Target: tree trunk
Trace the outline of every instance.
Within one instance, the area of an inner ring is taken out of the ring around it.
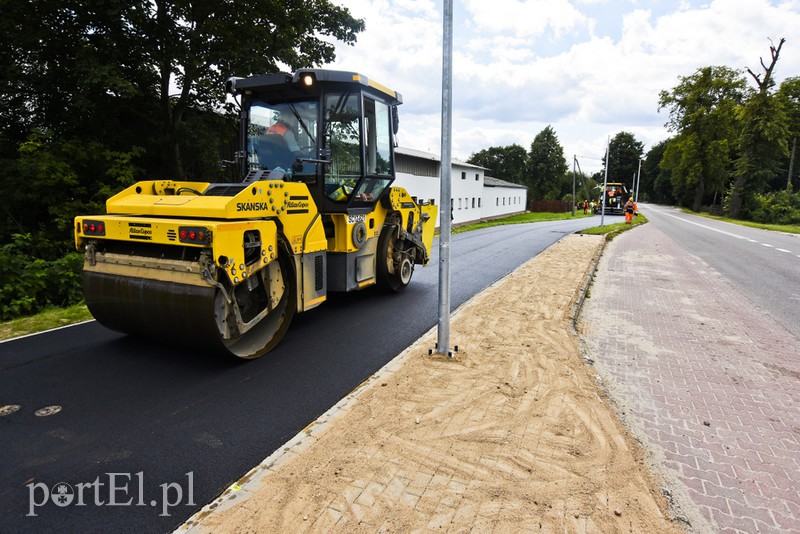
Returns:
[[[692,210],[696,212],[700,211],[702,207],[702,202],[704,194],[704,181],[701,179],[698,184],[695,194],[694,199],[692,206]]]
[[[743,201],[742,197],[743,193],[745,179],[743,175],[738,175],[732,189],[729,205],[729,217],[735,219],[739,218]]]
[[[182,159],[177,135],[173,132],[169,137],[169,144],[167,156],[168,156],[168,162],[169,178],[175,180],[182,180],[186,178],[182,164]]]

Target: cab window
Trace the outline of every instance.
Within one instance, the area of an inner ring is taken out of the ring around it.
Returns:
[[[298,158],[313,158],[315,154],[317,114],[318,106],[316,101],[306,102],[254,102],[249,109],[248,134],[248,170],[271,170],[279,168],[290,174],[314,175],[316,171],[314,164],[294,165]]]
[[[325,195],[336,202],[346,202],[353,193],[353,189],[361,176],[361,164],[360,93],[331,93],[325,96],[325,147],[330,151],[329,159],[331,163],[325,166],[326,170],[324,178]]]

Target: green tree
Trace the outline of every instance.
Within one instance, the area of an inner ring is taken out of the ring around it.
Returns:
[[[763,78],[747,67],[747,71],[756,82],[758,89],[738,111],[738,117],[742,124],[737,146],[739,155],[735,163],[735,181],[731,190],[729,202],[729,215],[734,218],[739,218],[754,199],[755,194],[763,192],[769,181],[778,175],[780,165],[789,155],[786,141],[788,136],[788,119],[780,99],[771,92],[774,85],[773,72],[785,39],[780,39],[778,46],[770,45],[771,61],[768,67],[761,59],[761,64],[764,69]]]
[[[608,182],[620,182],[624,184],[632,191],[634,186],[633,180],[639,170],[639,161],[642,157],[643,153],[643,143],[635,139],[635,136],[631,133],[623,131],[617,134],[610,140],[609,145],[610,162],[608,168]],[[603,172],[605,172],[606,159],[604,155],[603,160]]]
[[[566,174],[569,168],[564,157],[563,147],[559,143],[553,127],[549,125],[536,135],[531,145],[528,160],[528,184],[532,199],[558,199],[567,191],[562,188],[568,181],[571,192],[571,176],[567,181]]]
[[[699,210],[707,193],[718,194],[725,190],[729,176],[729,169],[739,130],[735,111],[743,101],[746,83],[743,77],[735,71],[726,67],[712,66],[698,69],[693,75],[680,78],[679,84],[670,91],[660,91],[659,110],[669,108],[669,120],[665,126],[676,134],[668,143],[661,165],[662,170],[670,172],[675,200],[682,205],[691,205],[692,209]]]
[[[523,147],[517,144],[512,145],[499,147],[491,147],[477,152],[471,155],[467,161],[472,164],[484,167],[488,170],[487,175],[521,185],[526,185],[525,174],[528,154]]]
[[[5,38],[0,45],[4,68],[0,70],[0,99],[6,139],[23,143],[32,127],[51,131],[57,136],[88,136],[112,144],[115,150],[130,148],[144,137],[154,137],[159,144],[148,149],[149,153],[161,146],[159,175],[182,179],[185,173],[181,149],[195,132],[192,128],[190,110],[220,111],[225,103],[224,82],[228,77],[279,71],[280,64],[295,68],[320,65],[335,59],[334,39],[352,44],[365,24],[351,16],[349,10],[326,0],[255,0],[247,2],[228,0],[162,0],[125,2],[121,0],[42,0],[24,3],[0,0],[3,16],[0,23]]]
[[[797,162],[800,157],[800,128],[800,77],[791,77],[784,80],[781,84],[777,92],[777,96],[780,100],[787,117],[788,125],[788,140],[791,146],[790,159],[787,163],[787,191],[798,191],[798,183],[797,178],[800,173],[800,163]]]
[[[671,204],[675,202],[673,194],[670,172],[660,166],[670,140],[664,140],[653,146],[646,154],[642,164],[640,180],[640,200],[648,200],[656,203]]]

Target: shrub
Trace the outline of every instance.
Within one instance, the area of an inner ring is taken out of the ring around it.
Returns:
[[[31,234],[12,234],[11,242],[0,247],[0,320],[6,321],[21,316],[36,313],[50,305],[64,306],[80,302],[82,295],[80,279],[83,259],[81,253],[73,252],[53,261],[48,261],[38,257],[36,243]]]
[[[751,213],[752,219],[756,222],[767,224],[794,225],[800,225],[800,192],[792,193],[783,190],[781,191],[755,195],[755,205]]]

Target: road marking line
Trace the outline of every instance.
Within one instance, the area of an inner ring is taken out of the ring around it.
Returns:
[[[690,224],[691,224],[713,231],[738,239],[743,239],[748,240],[752,242],[758,242],[744,236],[725,231],[692,221],[665,212],[661,212],[657,210],[653,210],[668,216]]]
[[[791,255],[791,251],[784,249],[780,248],[776,248],[776,250],[782,252],[786,253],[790,253]]]
[[[718,229],[677,216],[667,212],[654,209],[653,211],[679,220],[691,224],[716,232],[738,239],[743,239],[753,243],[758,243],[759,241],[737,234]],[[774,248],[782,252],[791,253],[791,251],[777,248],[773,245],[765,243],[760,243],[761,245],[770,248]],[[800,254],[795,256],[800,258]]]

